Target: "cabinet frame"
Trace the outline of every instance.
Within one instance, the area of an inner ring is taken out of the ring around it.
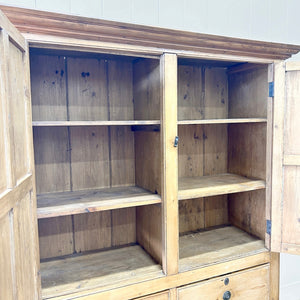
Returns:
[[[275,99],[280,101],[274,105],[274,124],[272,124],[273,108],[273,97],[269,97],[268,103],[267,154],[267,177],[266,220],[272,220],[272,234],[270,239],[268,232],[265,239],[266,247],[276,251],[281,251],[279,232],[282,223],[276,221],[279,217],[281,198],[275,198],[280,196],[282,177],[282,173],[274,162],[283,160],[282,148],[274,149],[275,141],[282,147],[282,138],[277,131],[277,126],[282,130],[283,119],[282,106],[284,99],[284,87],[278,83],[284,82],[283,63],[279,62],[300,50],[300,46],[266,43],[195,34],[169,30],[155,29],[146,26],[126,25],[114,22],[94,20],[28,10],[1,6],[0,8],[10,17],[19,30],[23,31],[30,48],[37,48],[78,51],[136,56],[152,58],[160,58],[161,65],[162,107],[161,131],[162,145],[162,159],[163,163],[161,167],[162,176],[163,246],[163,269],[166,275],[160,278],[138,283],[131,286],[104,288],[97,288],[78,292],[71,295],[85,299],[98,299],[100,292],[103,299],[109,296],[116,300],[121,295],[130,298],[151,294],[224,274],[271,262],[270,284],[274,299],[278,298],[278,255],[267,251],[251,256],[217,264],[199,269],[178,274],[178,265],[172,261],[178,262],[178,239],[177,176],[170,176],[178,171],[177,162],[170,167],[170,162],[177,159],[177,152],[174,146],[174,139],[177,134],[177,126],[172,127],[177,121],[177,102],[172,99],[177,98],[177,78],[173,76],[177,73],[177,58],[190,58],[265,64],[269,64],[269,82],[275,79]],[[11,24],[9,26],[12,37],[20,46],[23,50],[27,47]],[[66,20],[65,33],[59,31],[56,25],[56,20]],[[44,26],[39,26],[43,22],[42,18],[46,18],[53,30],[49,30]],[[121,35],[128,30],[128,40],[121,38],[117,32],[121,27]],[[90,28],[83,29],[81,24],[86,20],[90,23]],[[143,31],[148,32],[148,37],[152,43],[140,36]],[[177,44],[172,42],[172,36],[176,32],[178,36]],[[98,35],[104,34],[106,30],[109,34],[100,41]],[[0,21],[9,24],[4,15],[0,15]],[[69,26],[78,22],[77,31]],[[248,44],[248,50],[244,49],[243,44]],[[163,39],[158,37],[163,33]],[[199,40],[193,41],[196,36]],[[63,299],[62,296],[55,299]]]

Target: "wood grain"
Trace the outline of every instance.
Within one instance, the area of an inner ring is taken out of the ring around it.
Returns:
[[[108,248],[112,246],[111,240],[112,232],[111,215],[111,211],[106,211],[102,212],[96,212],[92,214],[79,214],[73,216],[74,228],[73,227],[74,235],[74,244],[75,252],[79,253],[91,250],[95,250],[99,249]]]
[[[179,269],[181,273],[203,267],[208,265],[220,263],[224,261],[233,260],[237,258],[249,256],[262,252],[267,251],[264,246],[264,242],[253,237],[241,230],[232,226],[184,235],[180,237],[180,252]]]
[[[225,54],[229,55],[255,57],[262,57],[272,59],[285,59],[298,52],[300,47],[295,45],[289,45],[256,41],[252,41],[245,39],[240,39],[175,30],[158,28],[110,21],[92,19],[75,16],[70,16],[59,14],[26,9],[15,8],[6,6],[1,6],[1,8],[8,16],[21,32],[57,36],[66,36],[69,38],[73,38],[91,40],[100,40],[103,42],[132,45],[164,49],[179,49],[185,51],[196,51],[209,54],[214,53],[221,56]],[[44,25],[46,21],[47,26]]]
[[[160,83],[159,62],[158,60],[140,59],[133,63],[133,90],[134,112],[134,120],[160,120],[160,110],[156,108],[160,107],[161,98],[160,95]]]
[[[68,132],[67,128],[61,128],[58,130],[55,128],[35,128],[33,131],[34,146],[35,162],[35,169],[37,181],[36,184],[37,193],[55,192],[64,191],[71,191],[70,166],[70,155],[68,137]]]
[[[109,152],[108,127],[77,127],[75,128],[70,128],[70,137],[71,155],[70,162],[72,181],[72,190],[92,189],[106,187],[110,186]]]
[[[67,103],[66,94],[67,90],[66,85],[66,75],[65,60],[64,56],[36,55],[30,55],[30,66],[31,70],[30,74],[31,78],[32,104],[32,113],[34,121],[68,121],[67,108]]]
[[[267,86],[268,78],[268,71],[267,66],[264,68],[258,68],[251,70],[239,73],[230,74],[228,80],[228,89],[229,93],[228,96],[229,100],[228,115],[229,118],[267,118],[267,110],[268,84]]]
[[[159,195],[153,194],[141,188],[134,186],[127,187],[121,187],[107,188],[95,190],[87,190],[71,192],[38,194],[38,218],[45,218],[84,213],[115,209],[134,206],[135,207],[149,204],[160,203],[161,199]]]
[[[178,156],[177,149],[174,145],[174,140],[177,135],[177,100],[177,59],[176,55],[166,53],[161,57],[160,66],[161,94],[161,172],[162,180],[161,178],[162,216],[162,263],[164,272],[168,275],[176,274],[178,270],[178,221],[178,203],[177,199],[178,183]]]
[[[104,60],[83,58],[78,58],[66,57],[67,61],[68,105],[68,120],[75,121],[87,121],[108,120],[108,116],[109,108],[108,110],[107,91],[106,64]]]
[[[204,299],[213,299],[220,300],[224,299],[223,296],[229,290],[233,299],[239,299],[244,300],[252,298],[253,299],[261,299],[268,300],[270,295],[269,281],[270,265],[265,265],[256,268],[220,277],[181,288],[178,291],[178,300],[184,300],[193,299],[197,300]],[[230,280],[227,286],[224,282],[226,278]]]
[[[217,175],[198,177],[190,177],[180,178],[179,183],[179,189],[178,196],[179,200],[219,195],[223,194],[240,192],[244,191],[248,191],[265,188],[265,181],[256,179],[251,179],[233,174],[226,173]]]
[[[62,295],[66,295],[73,292],[85,290],[97,287],[101,287],[120,282],[126,283],[128,280],[133,279],[137,282],[143,280],[143,278],[157,278],[162,276],[161,267],[155,264],[151,258],[138,246],[131,246],[113,250],[104,251],[97,253],[75,256],[60,260],[45,262],[41,264],[43,293],[43,297],[46,298]]]
[[[73,225],[72,216],[64,216],[62,217],[39,220],[38,226],[39,232],[39,241],[40,255],[40,259],[55,257],[66,255],[74,253]]]

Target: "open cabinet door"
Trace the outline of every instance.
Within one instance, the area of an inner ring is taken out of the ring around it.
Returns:
[[[29,74],[29,60],[28,47],[24,38],[0,11],[0,299],[40,299],[40,293],[37,233],[36,204],[36,198],[34,188],[32,135],[31,122],[30,85]]]
[[[286,252],[292,254],[300,254],[300,140],[299,136],[300,132],[300,62],[287,62],[286,64],[280,63],[275,66],[275,80],[274,84],[275,88],[274,99],[273,148],[272,192],[272,219],[271,242],[271,250],[278,252]]]

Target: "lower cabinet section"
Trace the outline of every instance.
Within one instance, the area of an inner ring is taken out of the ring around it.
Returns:
[[[223,300],[236,299],[241,300],[245,299],[260,300],[269,299],[269,264],[244,271],[234,273],[224,276],[179,288],[178,291],[178,300],[198,300],[202,299],[211,300]]]

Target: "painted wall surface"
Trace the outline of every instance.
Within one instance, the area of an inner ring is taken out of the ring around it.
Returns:
[[[193,31],[197,32],[275,42],[300,44],[300,0],[83,0],[0,0],[0,4],[16,6],[83,16],[154,26]],[[280,276],[281,300],[300,300],[300,257],[283,254],[281,258],[281,272]],[[292,60],[300,60],[300,54],[294,56]]]

